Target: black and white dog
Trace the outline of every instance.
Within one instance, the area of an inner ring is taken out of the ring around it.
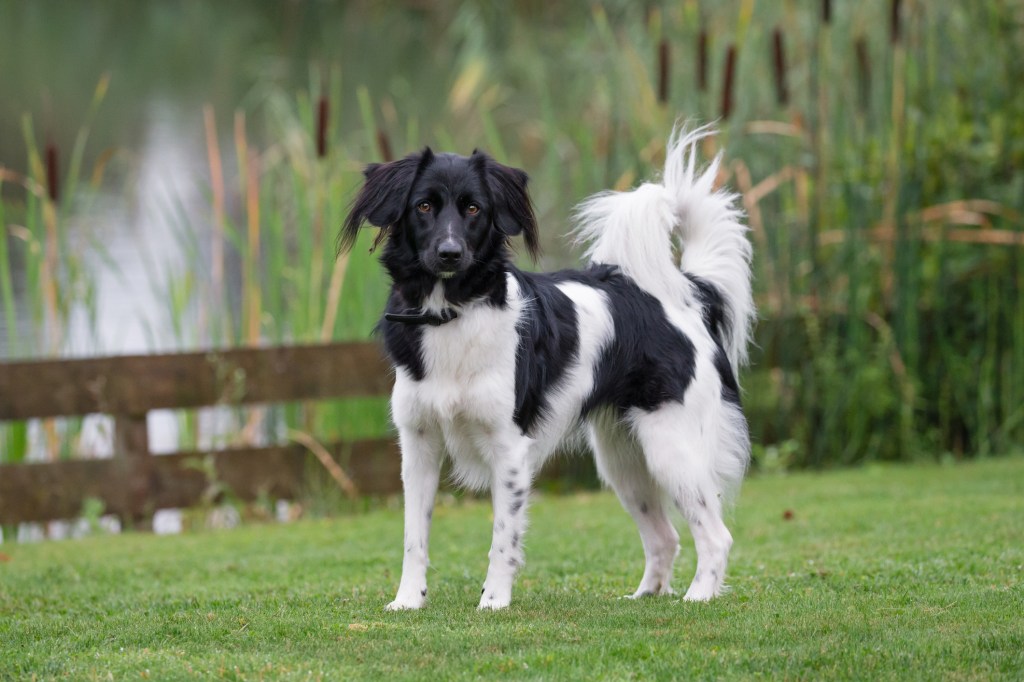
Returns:
[[[722,519],[723,501],[738,488],[749,459],[749,439],[737,382],[754,314],[750,282],[751,247],[733,196],[713,187],[720,158],[698,172],[696,144],[712,131],[705,129],[672,135],[661,184],[645,184],[630,192],[598,194],[578,208],[578,236],[588,244],[589,268],[545,274],[522,272],[510,262],[509,239],[522,233],[531,255],[537,252],[538,236],[524,172],[500,164],[481,152],[465,157],[426,150],[387,164],[371,164],[342,232],[342,248],[350,248],[364,221],[379,227],[385,244],[381,260],[394,282],[380,331],[397,373],[391,407],[401,443],[405,509],[404,561],[398,594],[388,609],[418,609],[427,596],[428,536],[443,454],[447,451],[457,481],[470,488],[491,491],[494,511],[493,538],[479,608],[496,610],[510,604],[514,575],[523,564],[526,509],[532,477],[564,438],[584,427],[603,480],[610,484],[639,527],[647,565],[634,597],[668,593],[680,540],[667,511],[674,504],[688,523],[697,549],[697,569],[684,598],[704,601],[721,593],[732,538]],[[672,257],[675,237],[682,247],[680,266]]]

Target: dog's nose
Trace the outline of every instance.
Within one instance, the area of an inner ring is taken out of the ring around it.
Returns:
[[[456,265],[460,261],[463,252],[462,247],[452,240],[445,240],[438,248],[438,256],[442,264],[448,266]]]

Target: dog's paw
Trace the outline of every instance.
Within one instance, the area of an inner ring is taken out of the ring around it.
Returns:
[[[710,600],[717,596],[717,591],[707,586],[703,586],[691,585],[691,586],[683,597],[684,601],[697,602],[705,602]]]
[[[385,606],[385,611],[417,610],[423,607],[425,603],[425,596],[421,595],[416,595],[412,597],[404,597],[400,595],[393,601]]]
[[[701,601],[708,601],[727,592],[729,587],[724,584],[721,571],[712,571],[709,577],[707,572],[698,571],[683,598],[686,601],[700,602]]]
[[[511,604],[511,595],[500,595],[486,591],[481,597],[478,607],[479,610],[498,610],[506,608]]]
[[[651,597],[663,595],[676,595],[677,593],[668,585],[659,584],[653,588],[648,588],[643,586],[639,587],[633,594],[625,595],[623,598],[635,600],[647,597]]]

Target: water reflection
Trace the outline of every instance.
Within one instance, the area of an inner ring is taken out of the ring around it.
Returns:
[[[116,151],[103,183],[83,210],[64,206],[63,227],[87,256],[88,276],[95,279],[95,292],[86,309],[76,311],[59,351],[63,355],[160,351],[192,346],[189,330],[170,329],[167,281],[184,266],[179,230],[189,222],[195,243],[201,247],[209,235],[208,178],[201,108],[208,103],[217,112],[224,140],[230,140],[231,111],[241,108],[255,113],[274,92],[294,93],[315,88],[329,71],[344,68],[349,93],[364,85],[373,100],[388,91],[428,109],[443,102],[453,46],[442,43],[435,49],[423,49],[426,38],[440,32],[420,30],[423,23],[446,23],[445,12],[428,13],[406,7],[384,7],[374,3],[258,3],[224,2],[156,3],[114,2],[39,3],[28,0],[0,0],[0,165],[24,174],[28,169],[22,117],[29,116],[35,129],[34,146],[55,145],[65,174],[78,134],[90,126],[82,166],[85,177],[110,150]],[[24,286],[24,267],[15,259],[16,331],[27,340],[33,321]],[[359,129],[360,113],[356,97],[346,96],[331,109],[343,130]],[[38,347],[11,348],[0,315],[0,358],[42,354]],[[96,86],[107,74],[111,85],[94,121],[85,121]],[[256,146],[265,144],[266,129],[254,118],[248,130]],[[9,182],[2,191],[15,208],[25,200]],[[99,250],[87,252],[92,239]]]

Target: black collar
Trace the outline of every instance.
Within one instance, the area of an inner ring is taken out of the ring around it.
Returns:
[[[413,325],[423,325],[438,326],[450,322],[458,317],[458,313],[452,308],[443,308],[439,314],[431,312],[415,312],[416,309],[409,309],[401,313],[385,313],[384,317],[387,321]]]

